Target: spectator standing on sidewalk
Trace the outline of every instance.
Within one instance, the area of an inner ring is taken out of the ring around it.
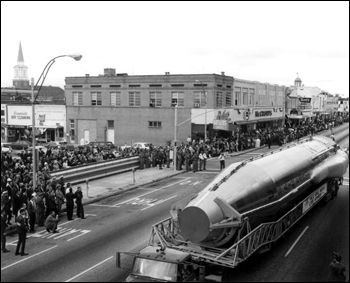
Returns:
[[[5,210],[2,209],[1,212],[1,238],[2,252],[5,253],[9,252],[10,251],[6,249],[6,229],[8,226],[6,222],[6,214]]]
[[[24,215],[25,213],[25,209],[23,208],[21,208],[19,212],[20,214],[16,219],[17,228],[18,236],[18,241],[16,249],[15,255],[19,255],[20,254],[19,251],[21,247],[21,256],[24,256],[29,255],[23,251],[25,251],[27,227],[25,223],[25,219]]]
[[[56,192],[57,208],[57,213],[58,217],[61,217],[61,210],[63,203],[64,205],[65,199],[64,194],[63,194],[61,189],[61,185],[57,184],[56,188]]]
[[[67,217],[68,221],[74,220],[73,219],[74,201],[74,195],[71,187],[70,186],[68,193],[66,193],[66,201],[67,213]]]
[[[225,153],[226,152],[222,151],[219,156],[218,158],[220,162],[220,171],[223,169],[225,169]]]
[[[36,199],[37,217],[37,222],[39,226],[44,226],[45,214],[45,208],[44,197],[44,193],[41,191],[37,193]]]
[[[80,186],[78,186],[77,191],[75,193],[76,202],[77,206],[77,217],[82,218],[80,219],[85,219],[84,214],[84,210],[82,202],[83,198],[83,193]]]
[[[28,208],[29,220],[30,232],[35,232],[34,227],[35,229],[36,217],[37,210],[36,205],[36,193],[33,193],[32,196],[31,200],[29,201]]]

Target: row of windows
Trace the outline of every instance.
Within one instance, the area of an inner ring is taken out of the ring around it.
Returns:
[[[250,88],[241,88],[235,87],[234,94],[234,106],[243,105],[254,105],[255,97],[255,90]],[[216,107],[231,107],[233,103],[232,99],[231,92],[216,92]],[[150,96],[149,105],[152,107],[161,107],[163,99],[162,92],[153,91],[155,92],[149,92]],[[206,104],[207,92],[199,91],[194,91],[194,107],[204,107]],[[171,106],[173,107],[176,105],[183,107],[184,105],[184,92],[171,92]],[[134,107],[141,106],[141,92],[129,92],[129,105]],[[110,92],[110,106],[121,106],[121,92]],[[102,105],[102,96],[101,92],[91,92],[91,105],[96,106]],[[73,92],[73,106],[83,106],[83,92]]]
[[[161,84],[151,84],[147,86],[153,88],[163,87],[163,85]],[[185,87],[185,84],[172,84],[169,86],[174,87]],[[130,88],[139,88],[142,86],[140,85],[131,85],[133,84],[127,86]],[[90,85],[90,88],[102,88],[102,85]],[[123,86],[119,85],[109,85],[110,88],[120,88]],[[81,88],[84,86],[82,85],[72,85],[72,88]],[[197,87],[202,87],[202,84],[195,84],[192,86]],[[217,87],[222,88],[225,86],[218,84],[217,83]],[[230,89],[233,86],[229,85],[226,85],[226,88]],[[203,87],[207,87],[207,84],[203,84]]]

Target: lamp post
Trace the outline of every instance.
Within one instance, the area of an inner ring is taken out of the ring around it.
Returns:
[[[198,80],[195,81],[198,82],[202,85],[203,93],[205,97],[205,121],[204,136],[204,143],[206,143],[207,132],[206,127],[207,129],[207,95],[204,89],[204,85],[202,81]]]
[[[174,171],[176,171],[177,155],[176,157],[177,151],[177,141],[176,143],[177,137],[177,126],[178,128],[177,121],[177,114],[178,106],[176,103],[175,108],[174,131],[174,151],[173,155],[174,163]]]
[[[32,160],[33,170],[33,190],[35,190],[36,186],[36,160],[35,153],[36,155],[35,144],[36,144],[35,137],[35,103],[43,84],[49,71],[51,67],[54,63],[57,58],[66,57],[70,57],[77,61],[79,61],[82,57],[82,55],[78,54],[69,54],[67,55],[62,55],[55,57],[49,61],[43,70],[35,86],[33,86],[34,82],[34,80],[32,77],[31,81],[32,103],[32,156],[33,162]],[[34,92],[38,85],[41,79],[42,79],[42,81],[38,90],[37,91],[36,96],[34,96]]]

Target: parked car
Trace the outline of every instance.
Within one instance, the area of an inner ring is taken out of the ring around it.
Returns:
[[[12,147],[8,144],[10,143],[1,143],[1,152],[12,152]]]
[[[56,141],[53,141],[49,142],[45,144],[44,145],[44,146],[49,147],[49,146],[54,148],[58,147],[56,148],[62,148],[62,149],[66,148],[67,144],[67,142]]]
[[[134,143],[133,146],[135,148],[149,149],[149,148],[151,144],[152,143],[146,142],[136,142],[138,143]]]
[[[31,145],[32,147],[32,143],[26,140],[20,140],[20,141],[9,143],[8,143],[10,147],[11,145],[12,150],[23,150],[28,149]]]
[[[86,145],[89,147],[94,147],[107,148],[111,149],[116,147],[115,146],[112,142],[108,141],[104,142],[106,141],[93,141],[95,142],[91,142]]]

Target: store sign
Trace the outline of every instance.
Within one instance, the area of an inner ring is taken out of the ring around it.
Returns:
[[[272,111],[255,111],[255,117],[261,117],[272,116]]]
[[[22,107],[18,106],[14,107],[9,105],[8,110],[8,124],[11,125],[16,125],[27,126],[32,124],[32,111],[31,106],[24,106]]]
[[[216,130],[222,130],[229,131],[229,121],[227,120],[220,120],[214,119],[213,122],[213,129]]]
[[[311,98],[299,98],[299,101],[303,103],[310,103],[311,102]]]
[[[40,114],[38,115],[39,119],[40,124],[41,123],[45,122],[45,116],[47,115],[44,114]]]

